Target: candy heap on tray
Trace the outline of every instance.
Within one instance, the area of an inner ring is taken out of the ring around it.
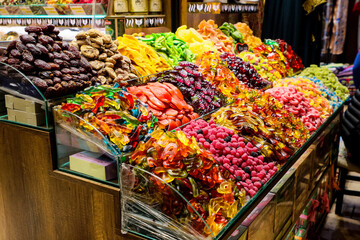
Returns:
[[[161,192],[161,208],[165,214],[191,227],[201,234],[206,235],[211,233],[202,220],[203,218],[212,231],[215,235],[223,228],[230,219],[234,217],[244,203],[244,199],[245,195],[244,190],[237,189],[234,182],[227,180],[226,172],[221,172],[217,163],[212,157],[210,152],[200,148],[198,144],[194,138],[187,138],[185,134],[181,131],[171,132],[165,132],[161,130],[155,130],[151,135],[150,140],[145,143],[141,142],[132,156],[129,162],[152,173],[164,181],[161,182],[155,178],[150,179],[145,183],[158,188],[158,192]],[[175,189],[176,189],[189,201],[193,208],[184,204],[182,199],[164,183],[170,184]],[[145,196],[148,192],[139,192]],[[193,209],[197,211],[199,215],[196,215]],[[137,182],[141,182],[140,178]]]
[[[236,50],[236,45],[239,43],[244,43],[244,40],[242,34],[236,28],[233,24],[225,22],[224,24],[218,28],[225,34],[225,35],[232,38],[233,40],[233,45],[235,52]]]
[[[127,92],[120,89],[112,87],[108,85],[101,85],[103,86],[91,87],[79,93],[73,98],[68,98],[67,102],[58,107],[75,114],[89,123],[105,136],[116,146],[119,151],[128,152],[135,149],[135,148],[140,141],[145,141],[150,138],[149,134],[157,119],[148,111],[146,107],[133,96]],[[84,122],[79,122],[81,126],[75,126],[87,129],[90,133],[95,131],[95,130],[85,125],[81,125]]]
[[[138,40],[133,36],[128,35],[124,34],[122,37],[118,37],[119,47],[118,45],[119,52],[123,55],[127,57],[131,60],[132,64],[142,76],[146,76],[170,69],[171,68],[164,58],[160,57],[154,49],[143,42]]]
[[[225,102],[219,91],[209,82],[205,80],[203,76],[199,71],[198,66],[192,63],[188,62],[180,62],[174,69],[157,74],[157,76],[149,80],[153,82],[158,81],[162,83],[167,82],[177,86],[183,95],[186,102],[191,105],[194,109],[194,111],[202,115],[212,111],[223,106]]]
[[[349,90],[339,82],[337,78],[334,73],[330,72],[332,71],[325,67],[319,67],[315,65],[309,65],[311,66],[307,68],[302,71],[299,75],[300,76],[310,77],[315,77],[318,79],[327,87],[332,91],[335,92],[338,97],[343,101],[344,101],[348,98],[349,94]]]
[[[220,52],[225,52],[234,53],[233,44],[233,39],[229,37],[224,34],[218,27],[213,20],[210,20],[206,21],[204,20],[200,22],[198,31],[205,40],[211,40],[216,45],[214,45],[216,49]]]
[[[335,92],[332,91],[322,83],[319,79],[315,78],[307,78],[310,80],[315,83],[316,87],[321,91],[321,95],[327,99],[332,107],[334,111],[342,104],[342,100],[337,96]]]
[[[237,57],[233,54],[227,53],[223,53],[220,55],[220,59],[225,62],[226,62],[228,68],[234,73],[238,80],[248,87],[250,88],[261,89],[266,88],[271,86],[271,83],[269,81],[265,80],[259,75],[255,69],[250,63],[246,62],[244,62],[241,58]]]
[[[112,40],[110,35],[104,34],[99,31],[95,29],[91,29],[85,32],[81,32],[76,35],[76,40],[72,41],[71,45],[75,46],[81,53],[82,56],[88,60],[94,70],[98,71],[98,77],[102,85],[103,84],[109,84],[121,81],[124,81],[137,78],[136,72],[135,68],[131,64],[130,59],[126,57],[119,53],[118,48],[118,42]]]
[[[262,43],[261,39],[253,35],[253,32],[247,24],[239,22],[233,25],[237,28],[237,29],[242,35],[244,39],[244,42],[248,45],[250,49],[252,49],[261,45]]]
[[[145,37],[139,37],[140,40],[152,47],[165,59],[170,63],[173,67],[178,65],[182,61],[195,62],[195,55],[190,51],[189,47],[185,41],[178,39],[174,33],[169,32],[167,33],[154,33],[150,35],[146,35]]]
[[[92,67],[86,59],[81,57],[80,53],[76,47],[71,46],[58,35],[61,32],[52,25],[44,25],[40,26],[30,26],[25,28],[26,34],[20,36],[20,40],[13,40],[8,46],[6,52],[6,57],[2,60],[15,68],[21,70],[47,98],[53,98],[69,94],[74,93],[94,84],[97,82],[96,76],[97,72],[92,69]]]
[[[266,162],[259,149],[239,135],[234,133],[234,131],[224,127],[216,125],[212,119],[208,122],[201,119],[199,120],[193,121],[183,129],[184,133],[190,138],[193,137],[204,147],[212,153],[215,160],[221,165],[220,169],[225,169],[231,172],[230,178],[235,179],[238,183],[239,189],[244,188],[248,194],[252,197],[256,194],[263,184],[265,184],[278,169],[275,162]]]
[[[168,130],[171,130],[182,125],[187,123],[191,120],[198,118],[199,116],[198,114],[193,112],[194,108],[186,103],[182,94],[177,87],[167,82],[163,83],[153,82],[143,86],[137,86],[129,87],[128,91],[135,96],[148,105],[148,109],[159,119],[159,124],[164,127],[168,127]]]
[[[294,52],[289,44],[283,40],[279,39],[274,40],[278,43],[278,47],[279,49],[287,59],[291,68],[292,68],[294,73],[295,73],[305,68],[304,67],[304,66],[300,57]]]

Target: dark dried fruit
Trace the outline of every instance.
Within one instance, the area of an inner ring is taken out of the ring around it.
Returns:
[[[69,56],[62,52],[61,55],[61,59],[65,60],[66,61],[70,61],[71,60]]]
[[[56,84],[61,82],[61,78],[57,77],[54,77],[53,79],[53,83]]]
[[[27,34],[25,35],[20,35],[19,39],[25,44],[27,43],[31,43],[35,44],[36,43],[36,39],[33,37]]]
[[[34,61],[34,57],[33,56],[30,52],[31,51],[26,51],[28,50],[24,51],[23,52],[23,58],[25,61],[30,62],[30,63]]]
[[[54,76],[57,77],[62,77],[63,73],[62,75],[61,71],[55,70],[57,71],[52,71]]]
[[[62,50],[60,46],[58,44],[54,43],[53,45],[52,43],[53,50],[57,52],[60,52]]]
[[[75,91],[76,87],[76,83],[73,81],[69,81],[68,84],[68,89],[71,91]]]
[[[51,70],[60,70],[60,65],[59,65],[55,63],[49,63],[50,67],[51,65]]]
[[[48,86],[52,86],[54,84],[53,80],[49,79],[44,79],[44,80],[47,84]]]
[[[58,36],[55,38],[59,41],[63,41],[63,37],[62,36]]]
[[[64,88],[68,88],[68,82],[64,81],[62,81],[61,84]]]
[[[61,32],[57,29],[54,29],[52,32],[56,35],[57,35]]]
[[[20,67],[19,65],[21,71],[28,72],[33,70],[34,68],[35,67],[31,64],[27,62],[24,62],[24,61],[20,63]]]
[[[38,35],[37,33],[28,33],[28,34],[36,39],[37,39]]]
[[[51,32],[54,31],[55,27],[56,26],[52,24],[48,24],[47,27],[47,31]]]
[[[73,60],[77,58],[75,54],[73,52],[66,50],[62,51],[72,60]]]
[[[12,49],[10,52],[11,56],[17,58],[21,57],[22,55],[19,50],[15,49]]]
[[[62,46],[61,46],[63,50],[68,50],[69,48],[69,44],[66,42],[62,42]]]
[[[41,71],[43,72],[39,72],[39,77],[43,79],[48,78],[52,78],[53,76],[53,72],[51,71]]]
[[[49,52],[47,48],[41,44],[39,43],[37,43],[36,46],[43,54],[47,55]]]
[[[43,90],[43,91],[47,89],[48,87],[47,83],[43,79],[35,77],[34,77],[31,79],[32,81],[35,85],[35,86],[41,90]]]
[[[54,54],[52,53],[48,53],[48,59],[51,61],[53,61],[55,58]]]
[[[62,80],[65,81],[69,81],[74,79],[72,75],[68,74],[66,74],[62,76]]]
[[[33,44],[32,43],[28,43],[27,45],[26,43],[26,46],[31,53],[35,56],[38,56],[42,54],[42,51]]]
[[[50,44],[54,43],[54,42],[53,38],[50,37],[46,35],[42,35],[38,37],[39,44],[40,43],[44,45],[46,44]]]
[[[56,97],[56,89],[53,87],[48,87],[45,92],[44,94],[46,98],[51,98]]]
[[[17,42],[21,42],[17,40],[13,40],[15,41],[11,41],[7,47],[6,51],[7,49],[7,52],[9,52],[13,49],[17,47],[16,46]]]
[[[62,70],[61,68],[61,72],[64,74],[73,74],[71,70],[67,68],[63,68]]]
[[[42,31],[41,27],[37,26],[29,26],[25,28],[25,32],[32,33],[32,32],[34,33],[38,33]]]
[[[25,51],[26,50],[27,50],[26,46],[22,43],[21,42],[17,42],[16,44],[16,48],[21,52]]]
[[[88,72],[85,68],[81,67],[79,67],[80,74],[81,73],[88,73]]]
[[[53,53],[55,58],[56,59],[62,59],[62,54],[59,52],[55,52]]]
[[[39,26],[41,29],[41,31],[46,32],[44,31],[48,31],[48,25],[41,25]]]
[[[82,67],[86,69],[86,70],[90,72],[91,70],[92,72],[92,68],[90,64],[86,59],[82,57],[80,60],[80,67]]]
[[[74,67],[78,67],[79,65],[79,61],[75,60],[71,60],[70,63],[70,65]],[[79,71],[80,71],[80,70],[79,69]]]
[[[51,66],[46,62],[42,60],[38,59],[36,59],[34,63],[36,67],[40,68],[38,69],[47,70],[51,70]]]
[[[79,80],[88,81],[89,81],[89,76],[85,74],[79,74],[78,76]]]
[[[20,60],[15,58],[9,58],[8,60],[7,58],[7,63],[11,65],[15,64],[20,63]]]
[[[53,47],[49,44],[46,44],[46,48],[47,48],[49,52],[53,52],[54,51]]]
[[[75,74],[79,74],[80,72],[79,68],[73,67],[70,68],[74,75]]]

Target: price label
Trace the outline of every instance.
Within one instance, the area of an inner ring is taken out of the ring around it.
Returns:
[[[4,8],[0,8],[0,15],[9,15],[9,12]]]
[[[28,15],[32,15],[33,14],[29,6],[21,6],[20,9],[21,10],[23,14]]]
[[[44,9],[48,16],[49,15],[58,15],[58,13],[54,7],[50,6],[45,6],[47,7],[43,7]]]
[[[72,11],[73,15],[86,15],[86,14],[83,8],[81,7],[83,6],[70,6],[70,7]]]

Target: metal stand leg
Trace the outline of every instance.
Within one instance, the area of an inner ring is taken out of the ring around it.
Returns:
[[[342,209],[343,200],[345,188],[346,179],[348,172],[348,170],[344,168],[338,168],[340,169],[339,176],[340,174],[340,179],[339,184],[340,190],[337,195],[337,199],[335,212],[337,215],[341,215]]]

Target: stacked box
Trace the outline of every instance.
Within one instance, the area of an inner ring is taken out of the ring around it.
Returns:
[[[248,239],[255,240],[272,239],[275,237],[274,232],[274,219],[275,209],[274,194],[268,193],[264,198],[255,208],[248,216],[241,225],[247,227],[248,231],[247,236],[248,234]]]
[[[42,110],[42,105],[33,101],[28,100],[12,96],[13,95],[5,95],[5,105],[7,109],[8,119],[8,120],[27,124],[36,126],[40,126],[44,125],[46,120],[45,117],[45,113],[43,109]]]
[[[275,236],[278,236],[280,231],[284,228],[285,223],[289,222],[289,219],[291,225],[292,216],[292,212],[294,207],[295,187],[294,189],[295,181],[295,169],[290,169],[274,187],[271,191],[271,193],[275,194],[274,200],[275,204],[274,225],[274,232]]]
[[[293,219],[294,223],[299,216],[307,203],[307,200],[310,194],[313,184],[312,170],[313,158],[314,153],[312,148],[308,148],[296,162],[292,167],[295,171],[295,198],[293,215]]]

